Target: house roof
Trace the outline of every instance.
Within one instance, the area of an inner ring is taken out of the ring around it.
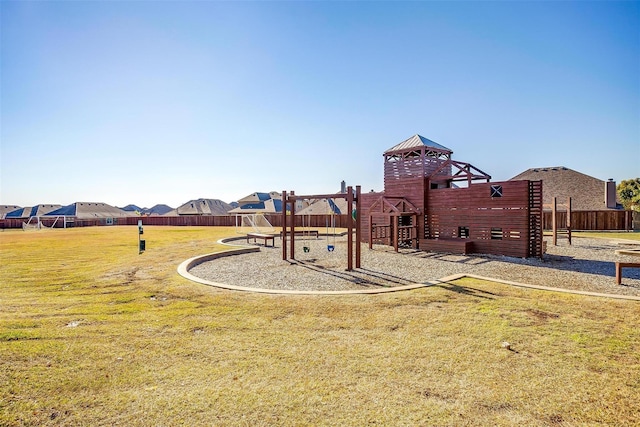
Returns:
[[[46,216],[73,216],[79,219],[104,218],[112,218],[134,216],[131,212],[127,212],[123,210],[101,202],[77,202],[72,204],[65,206],[47,213]]]
[[[348,214],[349,212],[347,200],[341,197],[337,197],[336,199],[320,199],[310,200],[310,204],[306,207],[296,212],[296,215],[315,215]]]
[[[251,194],[238,200],[237,202],[238,206],[228,211],[229,214],[243,214],[266,213],[282,213],[282,203],[281,194],[275,191],[268,192],[270,193],[256,192]]]
[[[590,176],[576,171],[563,166],[549,167],[531,168],[515,176],[511,180],[543,180],[543,204],[551,204],[553,200],[555,196],[558,204],[565,204],[570,196],[572,200],[572,210],[579,211],[608,210],[605,201],[605,181]]]
[[[207,199],[201,198],[189,201],[178,207],[175,211],[170,211],[164,215],[176,215],[226,215],[231,208],[230,205],[218,199]]]
[[[145,209],[144,208],[143,213],[149,215],[164,215],[168,213],[169,212],[173,211],[173,208],[165,204],[157,204],[152,207],[153,208]]]
[[[260,192],[256,192],[242,198],[237,201],[238,204],[241,205],[249,203],[257,203],[266,201],[272,199],[280,199],[282,194],[272,191],[268,193]]]
[[[7,213],[20,209],[21,209],[21,207],[17,205],[0,205],[0,219],[3,219]]]
[[[28,218],[36,216],[43,216],[54,210],[58,209],[62,206],[58,204],[40,204],[35,206],[22,208],[18,207],[14,210],[6,213],[4,218]]]
[[[241,204],[241,205],[233,209],[229,210],[228,214],[243,214],[266,213],[282,213],[282,200],[273,198],[267,200]]]
[[[393,152],[408,150],[417,148],[426,147],[433,149],[437,151],[444,152],[451,154],[453,151],[446,147],[433,141],[426,138],[420,135],[416,134],[385,151],[385,154]]]

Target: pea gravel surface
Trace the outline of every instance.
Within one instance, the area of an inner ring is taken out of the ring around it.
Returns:
[[[397,253],[390,247],[376,244],[371,251],[366,243],[361,245],[361,268],[347,271],[346,237],[321,236],[317,238],[303,236],[295,241],[295,260],[282,260],[282,242],[279,237],[275,237],[275,247],[260,246],[259,252],[227,256],[203,262],[191,268],[189,273],[204,280],[236,286],[274,290],[327,291],[356,290],[394,287],[434,281],[456,274],[472,274],[506,281],[571,290],[640,297],[640,269],[632,268],[623,270],[622,285],[617,285],[615,279],[615,261],[640,262],[640,256],[616,254],[616,250],[625,249],[625,241],[587,238],[574,238],[571,246],[566,239],[559,239],[557,247],[547,240],[547,250],[542,260],[537,258],[524,259],[491,255],[463,255],[423,252],[410,249],[402,249]],[[247,247],[245,238],[227,242],[232,246]],[[335,246],[334,251],[328,251],[328,245]]]

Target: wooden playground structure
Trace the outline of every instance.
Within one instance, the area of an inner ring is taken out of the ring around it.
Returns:
[[[347,270],[361,267],[360,243],[390,245],[398,252],[401,247],[424,251],[460,254],[482,253],[524,258],[543,256],[543,226],[542,181],[521,180],[498,182],[490,182],[492,177],[469,163],[453,160],[451,150],[419,135],[415,135],[384,152],[384,191],[361,194],[360,186],[349,187],[345,193],[309,195],[297,195],[293,192],[282,191],[282,260],[295,259],[295,236],[301,233],[296,228],[296,202],[308,199],[326,199],[345,198],[348,206],[356,206],[347,225]],[[571,227],[568,222],[567,229],[569,240]],[[554,236],[559,233],[556,226]]]
[[[367,232],[362,234],[371,247],[375,243],[393,246],[395,250],[405,247],[428,251],[465,254],[482,253],[526,258],[543,256],[542,213],[542,181],[520,181],[490,182],[492,177],[469,163],[453,160],[451,150],[419,135],[415,135],[384,152],[384,192],[362,194],[362,226]]]

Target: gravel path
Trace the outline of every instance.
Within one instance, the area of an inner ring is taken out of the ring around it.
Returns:
[[[549,240],[544,260],[481,255],[458,255],[430,253],[406,249],[397,254],[388,246],[374,245],[374,250],[369,250],[366,244],[362,245],[362,268],[347,272],[346,237],[322,237],[318,239],[310,238],[296,239],[296,261],[282,261],[281,239],[275,238],[276,247],[261,248],[260,252],[224,257],[199,264],[188,271],[193,275],[207,280],[238,286],[273,289],[327,291],[391,287],[427,282],[455,274],[472,274],[527,284],[601,293],[640,296],[640,269],[624,269],[622,285],[615,284],[615,261],[640,262],[640,257],[628,255],[619,255],[614,252],[623,248],[618,241],[603,239],[574,238],[572,247],[563,239],[559,240],[559,246],[553,246]],[[247,246],[245,239],[229,242],[235,246]],[[327,244],[335,245],[335,252],[327,252]],[[303,246],[308,246],[311,250],[305,254]]]

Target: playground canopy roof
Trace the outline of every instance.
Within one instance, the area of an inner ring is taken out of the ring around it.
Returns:
[[[385,154],[409,150],[417,148],[426,147],[450,154],[454,152],[446,147],[424,137],[418,134],[416,134],[409,138],[396,145],[385,151],[384,155]]]

